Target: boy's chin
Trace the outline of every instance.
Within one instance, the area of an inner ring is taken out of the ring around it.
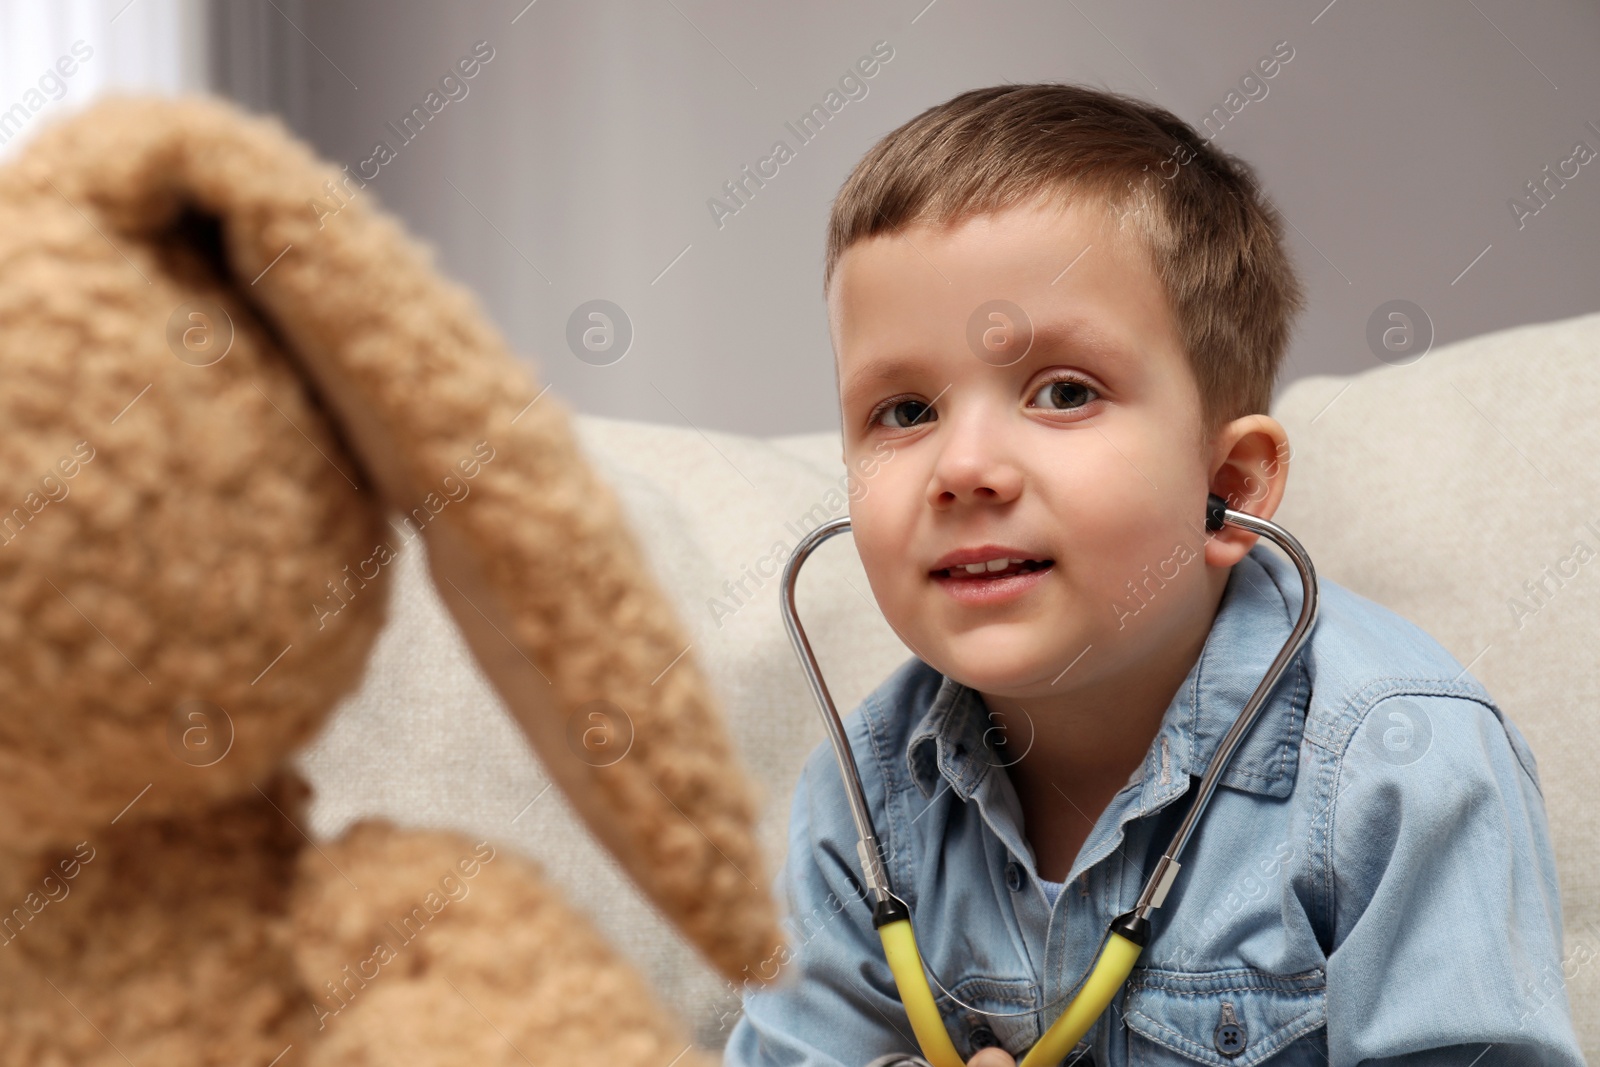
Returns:
[[[1034,648],[1018,640],[991,642],[978,640],[972,635],[945,642],[939,650],[939,662],[929,663],[937,670],[964,685],[984,693],[1025,699],[1051,687],[1052,680],[1059,678],[1071,662],[1071,656],[1056,664],[1052,649]]]

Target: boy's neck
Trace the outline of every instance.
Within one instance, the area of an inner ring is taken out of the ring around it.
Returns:
[[[1017,700],[989,694],[980,694],[1000,737],[1010,741],[999,753],[1022,807],[1027,837],[1036,854],[1036,864],[1042,877],[1064,877],[1080,846],[1114,794],[1124,787],[1146,756],[1172,700],[1201,653],[1215,617],[1227,573],[1223,573],[1209,611],[1200,612],[1181,640],[1174,641],[1160,661],[1142,661],[1135,669],[1099,679],[1052,697]]]

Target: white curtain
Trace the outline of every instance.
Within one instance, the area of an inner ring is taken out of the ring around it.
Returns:
[[[4,157],[47,123],[110,89],[164,92],[202,91],[209,88],[205,0],[0,0],[0,157]]]

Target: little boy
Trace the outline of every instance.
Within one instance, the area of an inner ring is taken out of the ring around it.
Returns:
[[[1131,908],[1220,742],[1284,642],[1302,604],[1300,577],[1277,549],[1232,525],[1208,536],[1203,526],[1207,493],[1269,518],[1284,494],[1289,450],[1284,428],[1265,413],[1302,291],[1283,247],[1280,222],[1247,165],[1209,145],[1172,114],[1123,95],[1041,83],[971,90],[914,118],[874,147],[851,174],[832,207],[824,282],[840,390],[844,463],[887,453],[851,506],[852,535],[882,614],[915,655],[844,720],[891,878],[910,915],[945,1024],[960,1055],[974,1065],[1005,1067],[1021,1057],[1077,993],[1111,920]],[[1124,1065],[1582,1064],[1565,996],[1549,994],[1549,974],[1561,974],[1561,907],[1535,764],[1522,737],[1460,663],[1411,623],[1325,580],[1318,623],[1229,764],[1129,980],[1066,1063]],[[811,753],[796,790],[781,890],[798,933],[779,984],[750,993],[724,1053],[728,1066],[915,1064],[918,1050],[870,917],[840,774],[826,742]]]

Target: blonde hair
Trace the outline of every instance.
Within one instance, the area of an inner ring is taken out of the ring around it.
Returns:
[[[829,218],[823,289],[827,293],[840,255],[855,242],[915,224],[945,225],[1044,198],[1087,197],[1139,234],[1166,293],[1200,393],[1206,434],[1239,415],[1267,411],[1296,313],[1304,307],[1304,292],[1282,243],[1282,224],[1248,164],[1212,146],[1171,112],[1126,95],[1059,82],[972,89],[921,113],[883,138],[858,162],[835,198]]]

